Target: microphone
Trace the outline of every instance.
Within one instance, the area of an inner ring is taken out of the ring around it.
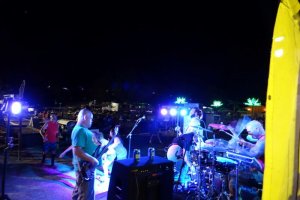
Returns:
[[[137,121],[142,121],[140,120],[146,119],[145,115],[143,115],[143,116],[137,119]]]
[[[143,116],[137,119],[136,122],[136,123],[140,123],[142,120],[146,118],[144,114]]]

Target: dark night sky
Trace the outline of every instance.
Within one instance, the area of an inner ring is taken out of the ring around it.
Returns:
[[[182,3],[136,4],[120,4],[116,2],[112,5],[96,4],[51,3],[51,4],[23,1],[23,3],[1,3],[0,54],[1,75],[0,79],[1,93],[17,91],[23,79],[26,79],[25,98],[32,102],[54,102],[81,101],[89,101],[95,98],[101,100],[117,100],[144,101],[148,102],[173,101],[178,96],[185,96],[191,102],[211,103],[212,99],[244,101],[249,97],[258,97],[264,104],[267,84],[272,36],[278,4],[275,0],[256,0],[247,2],[241,1],[223,1],[199,2],[199,4]],[[67,87],[68,91],[61,89]]]

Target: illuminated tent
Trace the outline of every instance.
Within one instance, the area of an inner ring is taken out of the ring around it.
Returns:
[[[298,0],[281,0],[279,5],[274,29],[270,65],[266,106],[266,132],[265,167],[263,191],[263,199],[279,200],[290,199],[300,199],[299,182],[299,138],[300,116],[299,66],[300,62],[300,4]]]

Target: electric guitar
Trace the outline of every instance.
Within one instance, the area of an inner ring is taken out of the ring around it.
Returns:
[[[79,170],[82,177],[85,181],[88,181],[94,178],[94,173],[96,166],[92,166],[90,162],[86,161],[83,161],[79,163]],[[108,151],[108,147],[113,143],[114,139],[118,134],[119,130],[119,125],[118,125],[114,127],[114,133],[115,133],[109,142],[102,148],[100,152],[98,152],[101,145],[98,146],[93,154],[93,155],[98,161],[102,156],[102,155]]]
[[[179,161],[179,160],[183,159],[183,150],[179,145],[173,144],[168,148],[167,155],[167,159],[172,161],[175,162]]]

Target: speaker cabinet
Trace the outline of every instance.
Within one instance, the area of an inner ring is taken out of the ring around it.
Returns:
[[[127,200],[171,200],[173,196],[174,169],[173,171],[174,164],[173,162],[159,156],[155,156],[153,160],[150,160],[149,157],[141,157],[139,162],[135,162],[133,158],[115,161],[112,170],[108,193],[107,199],[110,200],[120,200],[118,199]]]

